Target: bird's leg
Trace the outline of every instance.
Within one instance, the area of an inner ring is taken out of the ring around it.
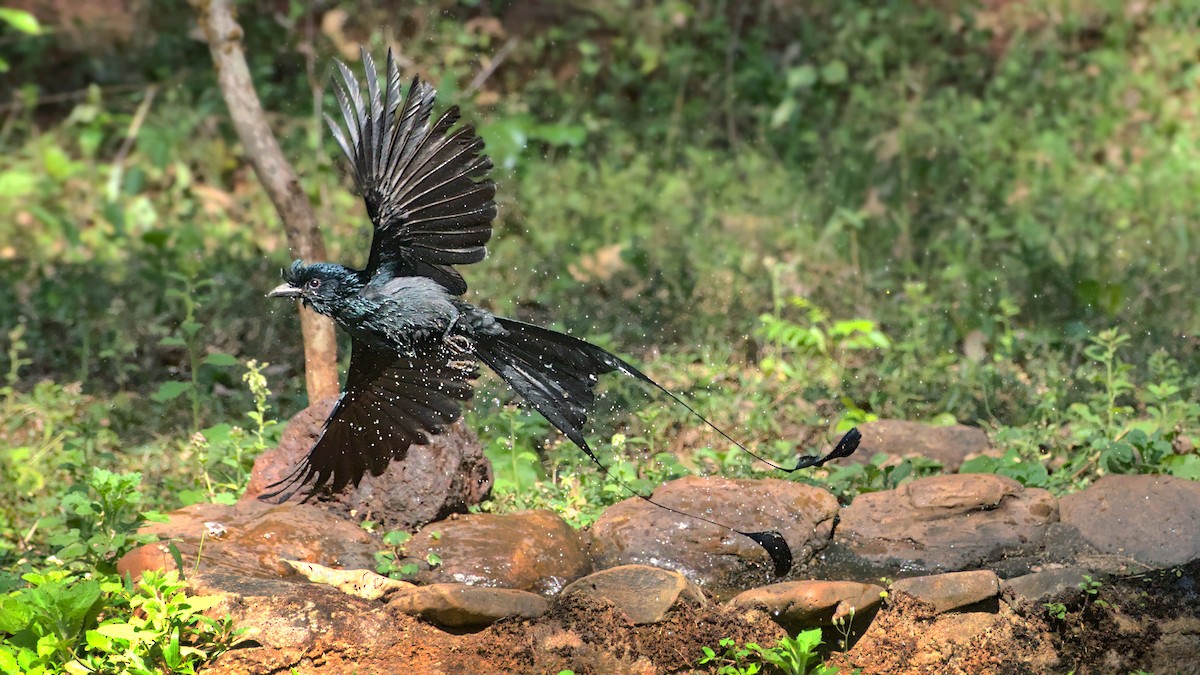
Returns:
[[[443,334],[443,342],[453,351],[460,354],[465,354],[470,353],[473,349],[473,343],[467,336],[461,335],[453,335],[452,332],[456,326],[461,315],[457,313],[447,326]]]
[[[460,315],[457,312],[447,325],[444,331],[443,337],[443,341],[448,342],[450,341],[452,336],[451,334],[458,322]]]

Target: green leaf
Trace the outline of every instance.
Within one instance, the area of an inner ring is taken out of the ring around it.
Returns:
[[[35,612],[21,598],[20,593],[0,598],[0,633],[15,633],[29,627]]]
[[[19,198],[31,195],[35,191],[36,180],[34,175],[24,170],[16,169],[0,173],[0,197],[9,198]]]
[[[15,657],[9,649],[8,645],[0,645],[0,671],[6,674],[15,674],[21,672]]]
[[[159,388],[151,397],[154,401],[162,403],[172,400],[191,389],[191,382],[168,381],[161,384]]]
[[[0,7],[0,20],[7,23],[18,31],[31,35],[41,35],[41,27],[36,17],[32,14],[23,10],[7,7]]]
[[[822,81],[828,84],[833,85],[840,84],[846,81],[848,77],[848,69],[844,62],[838,60],[834,60],[823,66],[820,73]]]
[[[798,67],[789,69],[786,78],[788,88],[793,89],[808,88],[816,84],[818,78],[818,74],[815,67],[809,63]]]
[[[383,536],[383,543],[389,546],[400,546],[410,540],[412,536],[410,533],[402,531],[390,531]]]
[[[220,352],[212,352],[207,355],[203,363],[209,365],[217,367],[228,367],[238,365],[240,363],[234,356]]]
[[[158,343],[160,346],[173,347],[185,347],[187,342],[178,336],[167,336],[160,339]]]
[[[96,630],[99,634],[110,638],[128,641],[132,643],[140,643],[145,639],[153,635],[153,631],[140,630],[134,626],[123,622],[118,623],[111,623],[98,626]]]

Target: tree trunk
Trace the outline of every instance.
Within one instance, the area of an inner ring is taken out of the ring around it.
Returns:
[[[238,135],[257,176],[282,220],[290,250],[294,256],[311,262],[325,260],[325,247],[317,226],[316,216],[295,172],[284,156],[266,120],[248,70],[242,45],[243,31],[232,14],[230,0],[192,0],[192,5],[199,11],[199,21],[207,40],[217,73],[219,84]],[[314,402],[339,392],[335,335],[332,321],[300,305],[300,315],[305,354],[306,387],[309,400]]]

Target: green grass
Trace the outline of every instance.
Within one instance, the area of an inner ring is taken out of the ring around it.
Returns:
[[[1200,480],[1199,300],[1200,123],[1197,119],[1197,10],[1186,2],[1153,3],[1136,12],[1115,1],[1079,9],[1028,2],[1025,15],[878,3],[741,13],[740,4],[587,2],[588,11],[529,26],[499,69],[470,97],[461,93],[504,38],[461,26],[491,10],[522,30],[501,6],[445,0],[407,11],[405,51],[480,128],[496,161],[501,209],[488,260],[467,270],[471,301],[506,315],[553,325],[618,351],[758,452],[781,460],[829,441],[850,425],[882,417],[965,423],[985,428],[1003,456],[972,460],[962,470],[996,472],[1063,495],[1110,473],[1160,473]],[[0,480],[10,496],[0,507],[0,590],[20,595],[48,583],[75,589],[89,572],[104,584],[142,514],[237,496],[256,453],[278,442],[279,424],[305,404],[299,329],[293,311],[262,298],[290,258],[273,210],[241,156],[201,44],[188,40],[184,8],[149,17],[145,41],[105,57],[56,61],[54,32],[16,39],[3,80],[21,103],[0,117]],[[331,37],[308,38],[300,6],[283,18],[246,9],[243,14],[255,78],[278,133],[314,204],[333,259],[361,263],[369,240],[365,216],[312,109],[305,54],[312,47],[318,76],[335,46]],[[550,506],[580,526],[626,495],[541,420],[513,406],[512,395],[493,378],[484,380],[467,416],[495,466],[496,488],[486,510]],[[643,490],[688,474],[771,475],[706,432],[683,411],[618,380],[604,382],[593,445],[621,480]],[[934,462],[874,460],[796,477],[831,489],[843,500],[941,470]],[[104,620],[85,612],[83,622],[55,638],[56,667],[100,649],[165,662],[172,638],[128,644],[87,638]],[[141,495],[116,524],[88,505],[99,499],[95,467],[120,485],[109,494]],[[121,618],[138,589],[104,587],[96,600]],[[362,25],[394,24],[368,3],[351,12]],[[133,123],[152,86],[156,94],[140,127]],[[179,603],[168,615],[192,621]],[[76,97],[50,98],[90,84]]]

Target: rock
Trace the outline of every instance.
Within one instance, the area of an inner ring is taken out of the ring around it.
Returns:
[[[383,546],[361,528],[318,507],[291,503],[273,505],[254,500],[233,505],[197,504],[171,512],[165,523],[150,523],[139,530],[174,542],[180,551],[186,573],[196,569],[196,558],[199,553],[199,571],[220,571],[262,578],[290,576],[296,573],[280,559],[299,560],[337,567],[374,569],[374,553]],[[138,576],[146,569],[175,567],[172,557],[142,546],[130,552],[117,563],[122,572]],[[151,546],[167,547],[165,541]]]
[[[766,552],[748,538],[693,518],[684,517],[633,497],[608,508],[591,528],[591,553],[597,569],[629,564],[646,564],[679,572],[701,586],[709,596],[724,600],[744,590],[774,581],[773,566]],[[713,477],[687,477],[666,483],[654,492],[653,499],[669,507],[709,516],[737,529],[751,531],[776,530],[784,537],[797,563],[803,563],[827,543],[837,511],[837,500],[828,492],[811,486],[776,479],[735,480]]]
[[[633,624],[638,625],[657,623],[663,619],[667,612],[682,602],[701,607],[707,604],[706,598],[698,586],[677,572],[644,565],[625,565],[603,570],[574,581],[562,590],[561,598],[577,593],[602,598],[612,603],[627,615]]]
[[[120,577],[131,576],[133,581],[138,581],[146,570],[179,570],[170,552],[167,544],[157,542],[136,547],[125,554],[117,563],[116,570]]]
[[[972,605],[996,597],[999,591],[999,579],[995,573],[988,569],[908,578],[899,580],[891,584],[891,591],[906,593],[932,606],[936,613],[944,613]]]
[[[383,604],[356,598],[329,586],[310,583],[301,577],[290,580],[255,577],[222,572],[203,572],[190,576],[187,581],[191,593],[201,597],[216,596],[222,598],[219,603],[204,612],[208,617],[221,618],[229,614],[235,626],[248,630],[241,637],[267,647],[300,647],[317,643],[328,631],[348,629],[353,626],[356,634],[367,624],[389,623]]]
[[[1060,504],[1063,523],[1077,528],[1087,542],[1103,553],[1125,556],[1147,565],[1162,567],[1182,565],[1200,558],[1200,482],[1166,475],[1107,475],[1083,491],[1063,497]]]
[[[860,567],[882,574],[893,574],[898,570],[913,572],[944,572],[974,568],[1005,557],[1034,553],[1040,549],[1048,525],[1058,519],[1058,505],[1047,490],[1023,487],[1013,479],[991,474],[958,474],[919,479],[893,490],[862,494],[843,510],[833,543],[852,554]]]
[[[980,429],[957,424],[937,427],[915,422],[899,420],[880,420],[859,425],[863,436],[858,452],[847,461],[865,461],[878,452],[899,459],[918,456],[941,462],[947,472],[954,472],[970,456],[992,451],[992,447],[985,433]]]
[[[1042,604],[1056,599],[1062,601],[1072,599],[1083,593],[1078,584],[1084,582],[1083,575],[1095,575],[1087,568],[1074,566],[1054,569],[1049,569],[1009,579],[1003,582],[1006,597],[1011,597],[1014,603],[1027,602]]]
[[[506,514],[469,514],[430,524],[417,533],[404,547],[407,556],[423,559],[432,552],[441,557],[441,564],[417,574],[417,581],[422,584],[454,582],[473,585],[533,591],[545,595],[557,594],[567,584],[591,571],[591,563],[579,534],[555,513],[546,509]]]
[[[763,611],[790,633],[794,634],[807,628],[832,626],[834,621],[867,614],[880,604],[884,589],[877,585],[846,581],[803,580],[773,584],[743,592],[731,599],[728,604],[738,609]]]
[[[349,487],[332,497],[318,501],[321,506],[344,517],[360,519],[368,515],[382,525],[384,530],[411,530],[455,513],[465,513],[468,507],[484,500],[491,491],[492,477],[490,465],[475,434],[461,422],[452,425],[444,434],[434,436],[428,445],[412,445],[403,460],[392,461],[380,476],[366,475],[357,487]],[[278,447],[264,453],[256,460],[248,487],[241,498],[243,502],[255,500],[269,485],[288,476],[311,449],[322,432],[324,423],[337,398],[328,398],[309,406],[291,419],[285,429]],[[297,503],[304,497],[301,491],[290,499]]]
[[[448,627],[460,628],[467,627],[475,628],[487,626],[500,619],[512,617],[530,619],[542,616],[549,609],[549,602],[541,596],[530,592],[508,589],[487,588],[455,583],[443,583],[419,587],[395,594],[387,604],[388,610],[410,615]]]

